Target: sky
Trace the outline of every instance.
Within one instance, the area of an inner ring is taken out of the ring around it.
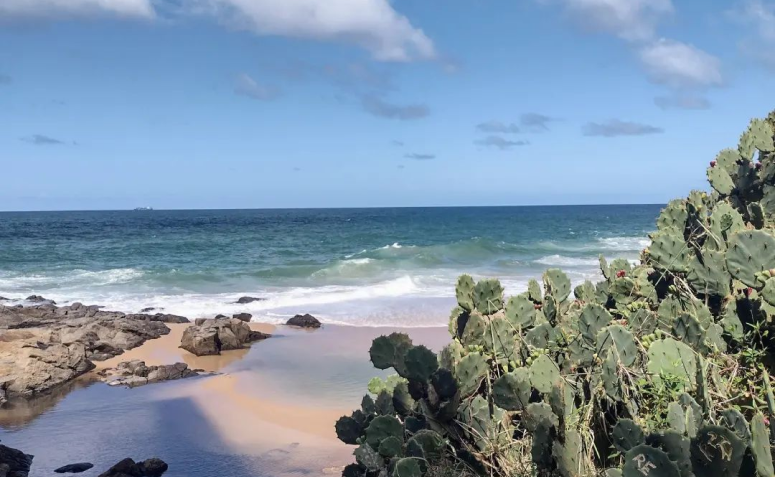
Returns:
[[[734,147],[751,117],[763,117],[775,107],[775,0],[0,0],[0,210],[80,210],[84,209],[338,207],[660,203],[706,186],[705,169],[721,148]]]

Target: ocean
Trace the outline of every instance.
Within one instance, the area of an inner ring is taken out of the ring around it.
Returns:
[[[0,294],[15,303],[34,293],[64,304],[76,301],[131,313],[147,308],[194,318],[242,312],[253,313],[253,320],[280,324],[296,313],[311,313],[327,323],[360,326],[446,326],[450,309],[454,306],[454,283],[459,274],[500,278],[508,295],[525,291],[529,278],[539,278],[545,268],[563,268],[575,285],[586,279],[599,279],[598,255],[635,259],[647,243],[662,205],[605,205],[593,206],[244,210],[29,212],[0,213]],[[266,299],[243,305],[234,303],[243,295]]]

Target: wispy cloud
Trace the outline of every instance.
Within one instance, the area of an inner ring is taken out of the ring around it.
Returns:
[[[396,11],[390,0],[188,0],[180,8],[187,12],[212,16],[232,28],[249,31],[262,36],[270,35],[306,39],[350,43],[369,51],[374,59],[381,61],[403,62],[435,59],[437,55],[433,41],[419,28],[415,27],[407,17]]]
[[[721,69],[721,60],[689,44],[667,39],[661,39],[642,48],[639,55],[640,60],[651,81],[674,88],[680,89],[723,85],[724,81]]]
[[[549,131],[548,123],[556,121],[559,119],[538,113],[525,113],[520,116],[520,125],[525,129],[538,132]]]
[[[420,119],[428,116],[430,113],[428,106],[423,104],[398,105],[389,103],[378,97],[374,96],[364,96],[361,101],[364,110],[375,116],[391,119],[406,120]]]
[[[404,155],[405,158],[417,160],[427,160],[436,159],[436,154],[419,153],[409,153]]]
[[[155,18],[155,12],[150,0],[68,0],[64,1],[52,0],[3,0],[0,4],[0,20],[21,20],[40,19],[53,20],[61,18],[80,18],[102,16],[111,16],[135,18]]]
[[[664,110],[675,109],[698,110],[702,110],[709,109],[711,106],[709,100],[703,97],[699,96],[676,94],[677,95],[665,96],[659,96],[654,98],[655,105]]]
[[[491,135],[486,137],[482,139],[476,140],[474,144],[487,147],[495,147],[501,150],[505,150],[520,146],[525,146],[530,143],[527,141],[521,140],[515,141],[506,139],[500,136],[495,135]]]
[[[514,134],[521,132],[520,128],[517,124],[511,123],[506,123],[499,121],[495,120],[491,120],[483,123],[478,124],[476,127],[478,131],[489,133]]]
[[[269,85],[260,84],[250,76],[248,74],[242,73],[236,79],[234,88],[234,92],[239,95],[245,96],[254,99],[264,101],[275,99],[281,95],[281,91],[279,88]]]
[[[4,74],[0,74],[0,85],[9,85],[11,84],[13,80],[12,80],[11,76]]]
[[[644,124],[619,120],[620,119],[613,119],[604,123],[596,123],[592,122],[585,124],[582,128],[582,133],[586,136],[616,137],[621,136],[636,136],[652,134],[657,134],[665,131],[661,128]]]
[[[397,140],[392,140],[391,143],[391,145],[398,147],[402,147],[406,144],[404,142]]]
[[[761,0],[747,0],[739,3],[737,7],[730,12],[731,17],[739,23],[752,29],[747,30],[748,36],[740,42],[740,49],[746,56],[775,71],[775,1],[769,2]]]
[[[40,134],[37,134],[26,137],[20,138],[23,141],[35,145],[42,146],[63,145],[67,144],[67,142],[48,136]]]

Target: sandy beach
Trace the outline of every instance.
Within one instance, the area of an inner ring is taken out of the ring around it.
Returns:
[[[139,359],[152,366],[183,361],[193,368],[202,369],[214,374],[131,389],[115,388],[98,382],[68,393],[32,412],[0,411],[0,439],[35,455],[34,475],[48,475],[53,469],[66,463],[88,460],[98,468],[127,456],[142,457],[149,453],[160,456],[171,465],[167,475],[178,476],[218,472],[222,475],[335,475],[352,460],[352,449],[335,439],[334,424],[339,417],[357,407],[371,377],[388,373],[373,368],[368,359],[368,349],[374,337],[396,330],[388,328],[327,326],[313,331],[251,322],[252,330],[273,334],[272,338],[255,344],[249,349],[223,352],[220,356],[197,357],[177,347],[187,324],[171,324],[169,334],[103,362],[90,375],[128,360]],[[416,328],[406,330],[415,341],[438,350],[449,339],[444,328]],[[88,384],[89,375],[78,381]]]

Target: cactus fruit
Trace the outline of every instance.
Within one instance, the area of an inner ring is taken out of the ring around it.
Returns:
[[[474,310],[473,299],[473,293],[475,285],[473,278],[469,275],[465,274],[459,277],[456,286],[456,296],[458,304],[464,311],[470,312]]]
[[[748,286],[756,288],[760,286],[756,278],[756,273],[775,268],[775,237],[763,231],[753,230],[755,231],[742,231],[735,234],[730,238],[726,255],[727,267],[733,277],[739,280]]]
[[[546,355],[541,355],[534,361],[530,367],[530,380],[532,387],[542,393],[550,393],[554,385],[560,377],[560,371],[554,361]]]
[[[755,459],[757,473],[759,477],[772,477],[775,473],[773,465],[769,436],[767,432],[764,415],[760,412],[753,416],[751,423],[751,451]]]
[[[460,392],[462,397],[467,397],[474,393],[479,387],[481,382],[488,370],[487,361],[481,355],[475,354],[470,354],[462,358],[455,368],[455,374],[458,381]]]
[[[727,428],[719,426],[706,426],[698,430],[697,436],[691,442],[691,459],[693,471],[698,475],[738,476],[747,447],[737,435]]]
[[[641,428],[633,421],[629,419],[619,419],[612,429],[612,438],[613,444],[618,451],[625,453],[631,449],[639,445],[644,444],[645,440],[644,434]]]
[[[407,351],[404,357],[404,368],[406,374],[401,376],[408,379],[420,381],[424,382],[429,380],[431,376],[438,368],[437,355],[421,344],[420,346],[414,346]]]
[[[476,309],[484,315],[491,315],[502,309],[503,305],[503,288],[497,279],[483,279],[476,283],[473,292],[473,302]]]
[[[623,477],[642,477],[646,476],[665,477],[680,477],[680,472],[676,464],[672,462],[667,454],[661,450],[647,445],[639,445],[631,449],[625,454],[624,459],[625,463],[622,472]]]
[[[381,336],[373,340],[372,345],[369,352],[371,360],[374,366],[379,369],[384,369],[402,367],[403,357],[406,352],[412,346],[412,342],[408,335],[401,333],[393,333],[388,336]]]
[[[494,382],[492,393],[495,404],[501,408],[510,411],[516,411],[523,410],[529,402],[532,393],[530,381],[530,373],[528,369],[524,368],[518,368],[513,371],[503,375]]]
[[[534,304],[526,294],[513,296],[509,299],[505,307],[505,316],[512,326],[519,329],[524,329],[532,326],[535,324],[536,312]]]
[[[662,373],[670,375],[678,379],[685,388],[691,388],[697,372],[694,351],[684,343],[668,338],[660,340],[657,340],[649,347],[647,369],[652,374],[655,381],[662,381],[660,376]]]

